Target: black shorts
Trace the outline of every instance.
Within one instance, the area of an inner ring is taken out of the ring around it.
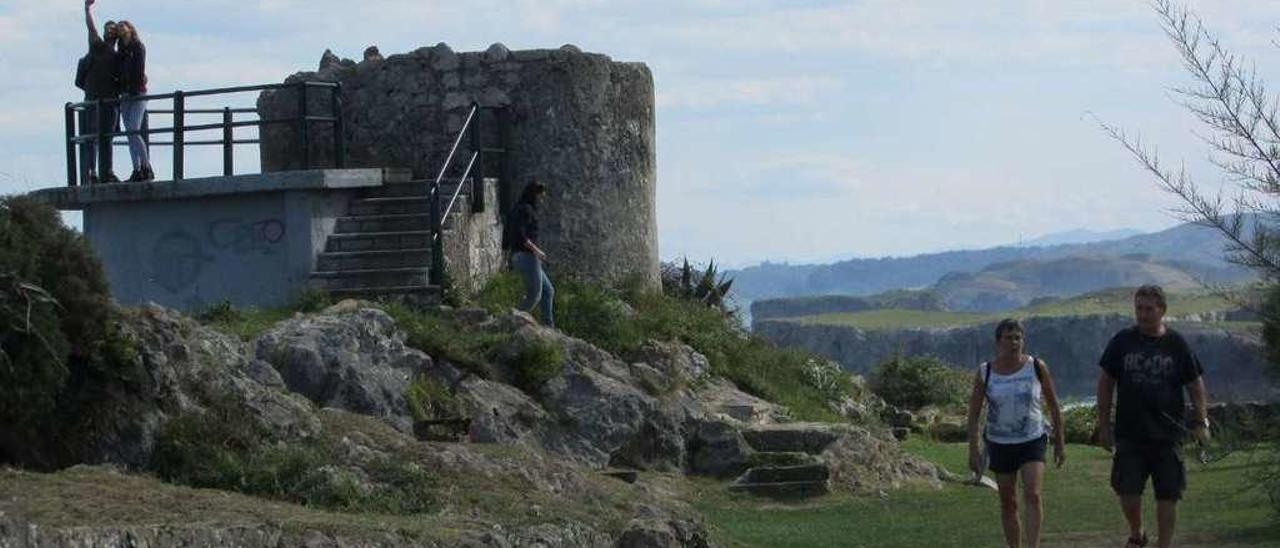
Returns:
[[[1044,462],[1047,445],[1047,434],[1039,438],[1016,444],[1004,444],[987,441],[989,460],[989,469],[993,472],[999,474],[1009,474],[1016,473],[1025,464],[1031,462]]]
[[[1179,500],[1186,486],[1185,466],[1179,445],[1168,442],[1147,443],[1117,440],[1115,450],[1111,475],[1111,485],[1117,494],[1123,496],[1139,496],[1143,494],[1147,478],[1151,477],[1156,500]]]

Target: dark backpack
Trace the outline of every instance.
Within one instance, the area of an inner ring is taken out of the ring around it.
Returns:
[[[82,90],[85,90],[87,76],[92,63],[92,55],[87,53],[78,60],[74,83],[76,87]]]

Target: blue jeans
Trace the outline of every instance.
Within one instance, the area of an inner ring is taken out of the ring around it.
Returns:
[[[142,126],[147,104],[147,100],[131,101],[126,101],[121,102],[121,116],[125,130],[130,131],[139,131]],[[150,167],[148,150],[142,134],[128,135],[129,150],[134,171],[138,171]],[[132,96],[126,95],[123,97],[127,99]]]
[[[516,252],[511,255],[511,262],[513,270],[520,274],[525,286],[526,294],[524,300],[520,303],[519,308],[530,313],[535,305],[540,304],[541,313],[543,322],[546,326],[555,327],[553,310],[555,290],[537,257],[528,252]]]

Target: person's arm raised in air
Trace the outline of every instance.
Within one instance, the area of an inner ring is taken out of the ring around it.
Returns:
[[[96,45],[104,42],[96,27],[91,8],[95,0],[85,0],[84,9],[86,22],[88,33],[88,42],[90,49]]]

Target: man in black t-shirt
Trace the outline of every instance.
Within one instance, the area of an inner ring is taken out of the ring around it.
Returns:
[[[92,10],[93,0],[85,0],[84,9],[88,35],[88,64],[84,84],[86,102],[107,99],[115,100],[119,93],[116,44],[117,38],[117,27],[114,21],[104,23],[103,34],[99,35],[95,25]],[[101,182],[120,182],[113,171],[112,139],[108,138],[105,146],[99,147],[100,142],[83,142],[80,147],[81,177],[86,184]],[[117,129],[118,103],[110,102],[101,105],[101,110],[92,105],[80,112],[80,136],[94,135],[100,130],[104,132],[113,132]]]
[[[1148,476],[1152,479],[1156,500],[1160,547],[1171,547],[1176,515],[1176,505],[1186,486],[1185,469],[1179,447],[1189,429],[1201,443],[1208,439],[1207,399],[1200,361],[1180,334],[1162,323],[1167,307],[1164,291],[1158,286],[1147,285],[1139,288],[1134,297],[1136,325],[1120,331],[1109,342],[1101,358],[1097,395],[1099,444],[1109,450],[1115,447],[1110,484],[1119,497],[1122,511],[1130,527],[1129,547],[1145,546],[1146,536],[1142,529],[1142,495]],[[1190,393],[1195,412],[1195,420],[1191,429],[1186,426],[1185,388]],[[1114,431],[1111,419],[1113,391],[1116,404]]]

